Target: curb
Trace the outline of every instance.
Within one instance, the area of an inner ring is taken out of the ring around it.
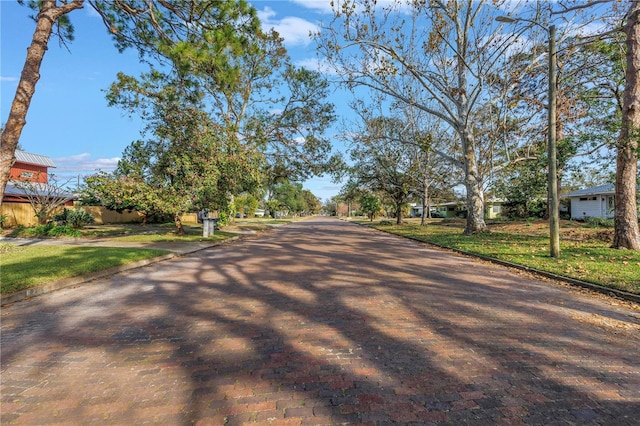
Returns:
[[[243,236],[235,236],[222,241],[217,242],[205,247],[201,247],[182,253],[171,253],[102,270],[87,274],[65,278],[47,283],[39,286],[6,294],[0,295],[0,306],[25,300],[37,296],[49,293],[68,287],[75,286],[137,268],[179,257],[221,245],[239,240]]]
[[[563,282],[570,285],[583,288],[613,297],[640,304],[640,295],[591,283],[568,277],[563,276],[517,264],[486,256],[426,241],[414,237],[404,236],[400,235],[373,227],[368,227],[377,231],[403,238],[445,250],[454,252],[465,256],[480,259],[492,263],[530,273],[538,276],[552,279]]]

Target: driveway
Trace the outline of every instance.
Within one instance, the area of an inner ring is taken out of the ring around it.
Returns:
[[[8,306],[1,313],[2,424],[205,424],[211,425],[256,423],[280,425],[353,423],[368,424],[530,424],[637,425],[640,408],[640,307],[573,289],[344,222],[328,218],[315,218],[280,227],[260,237],[212,248]]]

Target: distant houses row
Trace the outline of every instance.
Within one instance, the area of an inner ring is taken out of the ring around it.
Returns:
[[[23,191],[10,181],[28,181],[48,185],[49,168],[56,168],[55,164],[50,157],[16,150],[16,160],[11,170],[10,179],[5,191],[3,202],[2,214],[13,217],[15,224],[27,225],[12,210],[12,206],[29,203]],[[592,217],[607,218],[613,218],[615,209],[614,196],[614,184],[609,184],[580,190],[568,194],[562,197],[570,201],[570,211],[572,219],[583,219]],[[432,204],[431,209],[432,217],[455,217],[463,215],[466,208],[465,203],[454,201]],[[502,211],[504,200],[495,199],[485,202],[485,216],[489,219],[499,217]],[[410,215],[414,217],[421,217],[423,207],[412,203]],[[21,210],[25,210],[23,205]]]
[[[434,203],[430,205],[431,217],[436,218],[451,218],[464,216],[466,211],[466,204],[462,201],[452,201],[450,202]],[[485,217],[488,219],[494,219],[501,216],[503,201],[501,200],[490,200],[485,203]],[[424,206],[413,203],[411,203],[410,217],[422,217],[423,207]]]
[[[571,219],[602,218],[613,218],[615,210],[615,188],[614,184],[606,184],[590,188],[578,190],[562,196],[565,199],[569,201],[569,207],[561,206],[561,212],[570,213]],[[465,202],[459,201],[432,204],[431,209],[432,217],[455,217],[463,215],[466,210]],[[493,199],[485,202],[485,217],[488,219],[494,219],[501,215],[504,200],[497,199]],[[411,204],[411,217],[421,217],[423,209],[421,205]]]

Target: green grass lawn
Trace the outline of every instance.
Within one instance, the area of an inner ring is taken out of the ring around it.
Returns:
[[[455,226],[429,225],[423,228],[414,222],[398,226],[394,225],[380,225],[374,222],[372,226],[384,231],[477,254],[592,283],[633,293],[640,294],[640,252],[611,249],[608,243],[596,240],[578,241],[561,241],[561,255],[557,259],[549,256],[549,241],[547,237],[498,232],[485,233],[469,236],[463,235],[462,228]]]
[[[4,294],[21,290],[56,280],[90,273],[161,255],[169,252],[161,250],[122,248],[74,246],[18,246],[8,243],[0,243],[0,292]]]
[[[190,241],[195,241],[198,237],[202,239],[202,225],[194,224],[184,224],[183,227],[185,233],[182,237],[177,235],[174,223],[154,224],[143,225],[135,223],[133,224],[118,224],[96,225],[86,226],[80,230],[83,237],[90,238],[108,238],[130,236],[156,235],[169,239],[161,240],[128,240],[131,241],[175,241],[179,240]]]
[[[81,275],[157,256],[168,252],[160,250],[133,248],[120,248],[73,246],[16,246],[10,243],[0,243],[0,292],[8,293],[39,285],[59,279]],[[114,241],[150,243],[213,242],[225,240],[238,235],[237,233],[216,230],[214,234],[207,238],[202,238],[202,226],[195,224],[184,225],[185,234],[181,236],[177,235],[174,223],[167,224],[151,224],[144,226],[140,224],[121,224],[88,226],[80,230],[83,238],[107,238]],[[268,229],[274,224],[285,223],[289,221],[250,220],[231,227],[237,231],[249,230],[258,231]],[[29,237],[28,228],[20,228],[12,231],[8,235],[15,237]]]

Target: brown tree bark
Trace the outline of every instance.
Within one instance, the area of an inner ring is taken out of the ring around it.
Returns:
[[[35,89],[36,84],[40,78],[40,69],[54,25],[60,17],[72,11],[83,7],[84,0],[75,0],[58,6],[56,0],[47,0],[42,2],[41,8],[37,16],[37,22],[31,44],[27,50],[27,55],[18,86],[12,104],[9,116],[2,132],[0,147],[0,207],[10,174],[10,170],[15,160],[15,152],[17,148],[22,130],[26,123],[26,117]]]
[[[627,22],[624,28],[627,48],[626,59],[626,80],[622,118],[622,123],[617,154],[616,169],[615,200],[615,213],[614,220],[615,226],[613,248],[640,250],[640,236],[636,197],[637,187],[638,141],[640,134],[640,24],[639,20],[640,10],[640,2],[633,2],[629,11]]]

